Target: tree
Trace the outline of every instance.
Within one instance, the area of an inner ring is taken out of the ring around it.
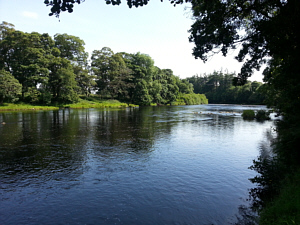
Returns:
[[[14,101],[18,99],[17,96],[21,94],[22,86],[18,81],[18,80],[14,78],[11,74],[3,69],[1,70],[0,71],[0,103],[1,105],[4,101]]]
[[[233,86],[233,80],[236,74],[229,73],[215,72],[211,74],[200,76],[195,76],[186,79],[195,86],[195,93],[205,94],[211,103],[244,104],[263,104],[265,99],[262,89],[260,89],[262,83],[256,81],[252,82],[249,81],[245,84],[241,86]]]
[[[194,15],[195,21],[190,30],[191,34],[190,41],[195,43],[195,47],[193,53],[195,57],[206,61],[213,52],[222,52],[225,57],[228,51],[242,45],[236,59],[240,61],[245,61],[241,71],[235,79],[235,84],[245,84],[248,77],[252,74],[254,69],[260,69],[260,66],[268,62],[267,67],[264,71],[264,80],[273,93],[269,101],[282,113],[286,116],[290,116],[299,115],[300,111],[300,69],[297,64],[300,58],[299,53],[299,48],[300,34],[296,24],[300,24],[300,2],[297,0],[275,1],[271,0],[251,1],[245,1],[239,0],[227,1],[214,0],[210,1],[191,1]]]
[[[84,44],[85,45],[84,41],[82,40],[78,37],[71,35],[69,35],[65,33],[66,34],[56,34],[54,37],[55,43],[55,47],[57,47],[60,51],[60,55],[65,58],[71,61],[72,63],[73,64],[82,66],[86,66],[87,63],[88,53],[85,52]]]
[[[196,58],[200,58],[205,61],[213,51],[221,51],[225,57],[229,49],[238,47],[236,46],[242,43],[242,48],[238,54],[237,59],[242,62],[248,54],[250,58],[246,60],[239,77],[239,82],[245,82],[246,78],[250,76],[254,69],[259,69],[262,63],[265,63],[265,57],[290,52],[291,48],[298,45],[296,37],[291,37],[296,31],[293,24],[297,24],[296,21],[299,21],[299,3],[297,0],[285,1],[274,1],[270,0],[256,1],[243,1],[241,0],[227,1],[211,0],[213,1],[191,1],[194,15],[196,21],[192,26],[191,31],[190,41],[195,43],[195,47],[193,53]],[[283,28],[279,31],[278,27]]]
[[[193,84],[192,84],[187,80],[186,79],[182,80],[178,77],[177,76],[175,77],[176,81],[176,85],[178,86],[179,90],[179,92],[187,94],[195,93],[194,92]]]
[[[111,82],[110,82],[108,90],[113,98],[117,98],[120,100],[127,101],[127,103],[130,99],[129,94],[130,90],[134,88],[135,86],[133,82],[134,75],[133,77],[132,72],[132,70],[128,68],[122,56],[123,55],[119,53],[112,55],[112,62],[113,74]]]
[[[25,95],[29,90],[36,89],[38,84],[46,83],[49,72],[47,68],[48,63],[47,54],[49,53],[45,48],[45,44],[48,40],[48,36],[44,34],[44,35],[34,32],[30,33],[26,33],[11,29],[8,31],[6,30],[0,41],[0,48],[3,55],[1,58],[1,67],[10,72],[22,85],[22,99],[24,100]]]
[[[166,81],[166,82],[163,89],[163,93],[161,94],[167,104],[169,104],[174,101],[175,101],[178,96],[179,92],[179,87],[178,87],[176,82],[177,80],[175,76],[173,75],[173,71],[170,69],[163,69],[162,72],[164,73],[164,77]]]
[[[132,54],[126,54],[124,55],[125,59],[125,62],[128,68],[132,71],[132,75],[133,77],[132,81],[134,84],[134,88],[130,89],[129,95],[131,100],[134,104],[144,105],[148,105],[153,102],[153,98],[151,94],[151,87],[155,70],[154,63],[153,59],[148,55],[146,54],[141,54],[139,51],[138,53]]]
[[[84,95],[89,96],[94,88],[97,84],[95,80],[96,76],[90,74],[88,70],[80,66],[75,66],[74,64],[73,68],[75,76],[75,79],[79,88],[79,93]]]
[[[115,63],[113,58],[111,57],[115,54],[114,53],[109,47],[104,47],[100,50],[94,50],[92,53],[91,60],[92,60],[91,64],[91,68],[93,72],[93,73],[96,77],[97,86],[98,86],[100,92],[103,94],[107,93],[109,84],[113,79],[115,74],[114,69],[115,71],[114,65]]]
[[[60,13],[63,12],[67,11],[72,14],[74,6],[75,3],[79,4],[85,1],[83,0],[59,0],[61,1],[53,0],[45,0],[44,2],[47,6],[51,6],[51,13],[49,13],[49,16],[56,15],[54,16],[59,17]],[[130,8],[133,6],[137,7],[140,6],[147,5],[147,4],[149,0],[127,0],[127,3]],[[117,5],[121,4],[121,0],[105,0],[107,5],[108,4]]]
[[[91,91],[96,84],[95,80],[95,76],[91,75],[88,70],[88,54],[85,50],[85,42],[78,37],[72,35],[64,34],[57,34],[54,36],[55,46],[60,52],[60,56],[70,61],[73,67],[73,72],[75,73],[76,79],[79,89],[80,94],[89,95]]]
[[[49,76],[49,80],[47,84],[42,88],[52,94],[52,101],[62,103],[70,103],[78,101],[78,88],[74,73],[73,68],[69,60],[53,55],[51,59],[51,62],[49,66],[50,71]],[[56,48],[54,48],[53,51],[57,51],[57,54],[59,54],[59,50]]]
[[[9,68],[8,59],[9,53],[12,51],[10,43],[6,40],[7,37],[12,35],[13,32],[15,32],[14,25],[4,21],[0,25],[0,69],[1,69],[5,68],[6,70]]]

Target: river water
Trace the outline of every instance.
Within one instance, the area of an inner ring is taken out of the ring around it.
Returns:
[[[235,223],[239,205],[247,205],[248,191],[253,186],[248,179],[255,176],[255,172],[248,169],[259,154],[261,145],[267,141],[265,133],[273,126],[273,121],[260,122],[243,120],[240,113],[245,109],[266,109],[263,106],[209,105],[199,105],[195,106],[145,107],[113,110],[94,109],[20,112],[8,112],[0,113],[0,130],[0,225],[56,224],[205,224],[230,224]]]

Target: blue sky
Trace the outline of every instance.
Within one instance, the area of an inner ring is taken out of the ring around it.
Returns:
[[[237,50],[230,52],[226,58],[220,55],[213,56],[208,62],[204,63],[199,59],[195,60],[192,54],[193,43],[189,43],[188,39],[189,35],[188,31],[193,22],[188,4],[173,6],[168,1],[152,0],[147,6],[129,9],[125,1],[119,6],[106,5],[104,0],[87,0],[79,5],[75,5],[73,13],[63,12],[58,20],[55,16],[49,17],[50,8],[45,6],[42,0],[0,0],[0,22],[5,21],[14,24],[16,29],[26,32],[30,32],[35,31],[41,33],[48,33],[52,36],[58,33],[62,34],[65,33],[76,36],[84,40],[86,51],[90,53],[94,50],[99,50],[103,47],[110,47],[115,53],[120,52],[134,53],[139,52],[147,54],[153,58],[155,65],[162,69],[168,68],[173,70],[174,74],[182,78],[190,77],[196,74],[212,73],[214,71],[218,71],[239,72],[241,64],[234,60],[234,56],[237,55]],[[251,80],[261,81],[262,77],[261,72],[256,72]]]

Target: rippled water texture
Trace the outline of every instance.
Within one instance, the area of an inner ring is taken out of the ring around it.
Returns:
[[[151,224],[229,224],[235,221],[239,205],[247,204],[248,190],[253,185],[247,180],[256,174],[248,168],[259,153],[259,147],[265,139],[264,133],[273,125],[273,121],[260,122],[243,120],[240,115],[241,111],[250,107],[227,105],[204,105],[200,106],[150,107],[121,110],[102,110],[94,109],[33,112],[10,112],[0,113],[0,122],[5,121],[0,127],[0,225],[14,224]],[[251,107],[256,110],[262,106]]]

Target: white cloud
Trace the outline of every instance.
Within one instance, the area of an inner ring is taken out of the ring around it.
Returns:
[[[38,19],[38,14],[34,12],[25,11],[21,13],[23,14],[22,15],[25,17],[33,19]]]

